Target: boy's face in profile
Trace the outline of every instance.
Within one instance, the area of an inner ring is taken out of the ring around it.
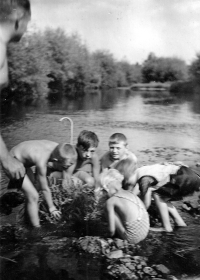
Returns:
[[[63,169],[67,169],[76,162],[76,157],[72,157],[64,158],[63,157],[59,159],[58,160],[57,162],[59,166]]]
[[[96,151],[96,147],[90,147],[87,149],[86,149],[82,146],[78,146],[79,153],[80,157],[84,160],[91,159],[94,154]]]
[[[110,155],[113,160],[121,160],[125,154],[127,150],[127,148],[124,142],[121,142],[117,143],[109,143],[109,147]]]

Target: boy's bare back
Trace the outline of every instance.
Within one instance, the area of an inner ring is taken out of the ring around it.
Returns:
[[[29,140],[31,141],[26,141],[22,142],[11,149],[10,154],[24,164],[24,166],[28,168],[32,166],[41,167],[46,165],[50,157],[52,152],[58,144],[58,143],[52,141],[46,140]]]
[[[119,215],[124,222],[132,222],[136,220],[139,214],[139,209],[142,205],[142,203],[143,202],[139,201],[139,206],[138,203],[136,196],[124,190],[120,190],[115,195],[108,199],[107,204],[108,205],[109,204],[116,209]]]

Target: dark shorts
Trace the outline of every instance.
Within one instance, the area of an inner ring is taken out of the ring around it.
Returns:
[[[157,193],[161,196],[166,199],[169,198],[169,200],[178,200],[185,196],[192,194],[196,191],[200,191],[200,178],[198,174],[196,173],[191,169],[184,166],[182,166],[177,172],[177,174],[171,175],[170,178],[170,182],[156,190],[156,194]]]
[[[196,191],[200,191],[200,176],[195,172],[191,169],[184,166],[182,166],[177,172],[177,174],[171,175],[170,178],[170,182],[156,189],[156,182],[155,178],[153,181],[152,177],[146,176],[142,178],[141,179],[139,185],[144,188],[142,189],[148,189],[151,185],[151,187],[155,186],[155,193],[157,193],[163,200],[168,201],[173,200],[173,201],[182,199],[182,197],[192,194]]]
[[[11,179],[8,184],[8,187],[6,188],[10,189],[14,189],[21,190],[22,188],[23,183],[25,175],[23,178],[17,179]]]

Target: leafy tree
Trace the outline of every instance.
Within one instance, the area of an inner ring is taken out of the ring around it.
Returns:
[[[48,93],[48,83],[49,79],[47,75],[49,71],[49,65],[48,61],[46,57],[45,47],[43,43],[43,36],[41,33],[33,34],[23,37],[19,44],[10,44],[8,49],[9,65],[10,83],[9,88],[9,92],[12,93],[14,99],[26,100],[33,99],[38,96],[42,97],[46,97]]]
[[[199,83],[200,81],[200,52],[198,55],[197,53],[197,57],[196,60],[193,61],[189,68],[189,71],[193,78],[194,77]]]
[[[164,58],[162,57],[158,58],[152,53],[150,53],[148,57],[144,62],[142,68],[142,73],[144,82],[153,82],[151,81],[158,82],[166,82],[171,81],[184,80],[187,78],[188,74],[188,70],[186,64],[183,60],[176,58]]]
[[[98,73],[101,75],[102,85],[104,87],[108,87],[112,88],[113,87],[117,87],[117,74],[116,63],[113,57],[113,55],[106,51],[96,51],[93,55],[94,60],[97,68]]]

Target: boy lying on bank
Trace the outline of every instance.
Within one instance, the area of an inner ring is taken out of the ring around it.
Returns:
[[[123,168],[123,165],[127,166],[127,161],[120,163],[116,167],[123,175],[125,172],[126,181],[131,189],[138,183],[139,187],[140,195],[147,209],[148,209],[151,204],[152,198],[153,197],[156,205],[160,214],[163,225],[163,228],[158,229],[159,231],[163,230],[169,232],[173,231],[172,226],[170,222],[170,215],[172,216],[175,222],[179,226],[186,226],[186,225],[176,208],[172,205],[171,201],[176,200],[181,200],[185,196],[192,194],[200,189],[200,177],[190,168],[181,163],[165,163],[143,166],[137,169],[134,173],[129,171],[127,174],[127,168]]]
[[[72,165],[73,165],[77,158],[77,153],[73,146],[69,144],[59,144],[55,142],[46,140],[32,140],[30,141],[26,141],[19,144],[11,149],[10,155],[23,164],[26,169],[26,175],[22,179],[16,180],[18,179],[10,180],[8,187],[9,189],[14,188],[21,189],[26,197],[26,203],[27,211],[30,221],[31,225],[34,227],[40,227],[40,223],[38,209],[38,201],[39,197],[38,192],[35,187],[33,183],[34,179],[34,175],[31,167],[36,166],[36,175],[39,182],[39,186],[42,191],[50,212],[56,219],[60,219],[61,215],[60,211],[57,210],[53,203],[52,198],[51,192],[48,186],[47,177],[47,167],[48,163],[52,163],[53,166],[64,172]]]

